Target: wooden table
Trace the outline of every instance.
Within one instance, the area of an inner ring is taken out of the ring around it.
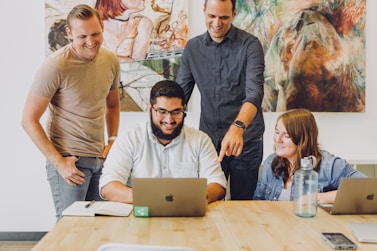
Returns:
[[[377,215],[329,215],[320,208],[316,217],[312,218],[301,218],[294,215],[292,202],[250,201],[219,201],[209,205],[205,217],[191,218],[172,217],[138,218],[133,216],[125,217],[65,217],[49,232],[43,238],[32,250],[36,251],[43,250],[52,250],[56,251],[63,250],[86,250],[95,251],[102,244],[112,242],[139,244],[182,246],[190,247],[196,250],[227,250],[231,251],[246,250],[306,250],[331,250],[320,237],[320,232],[341,232],[357,243],[358,251],[377,250],[377,244],[358,243],[352,234],[348,226],[349,223],[377,223]]]

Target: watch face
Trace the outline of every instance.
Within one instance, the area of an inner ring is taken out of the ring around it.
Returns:
[[[245,125],[242,121],[236,120],[234,121],[234,125],[236,125],[238,127],[245,129]]]

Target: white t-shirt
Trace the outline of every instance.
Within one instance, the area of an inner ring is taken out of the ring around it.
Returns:
[[[282,191],[280,195],[278,200],[281,201],[290,201],[290,199],[291,189],[282,189]]]

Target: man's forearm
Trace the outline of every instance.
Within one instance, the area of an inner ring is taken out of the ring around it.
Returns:
[[[211,183],[207,185],[207,199],[208,203],[209,203],[222,199],[225,195],[225,189],[220,185],[216,183]]]
[[[22,126],[33,142],[46,158],[56,167],[58,167],[58,163],[62,162],[63,157],[56,149],[52,143],[48,138],[42,126],[37,122],[27,121],[23,121]]]
[[[128,203],[132,204],[133,202],[132,192],[132,188],[129,187],[125,185],[118,181],[113,181],[103,186],[100,192],[102,197],[107,200],[119,202]]]
[[[118,90],[112,90],[109,95],[107,100],[106,115],[106,124],[107,132],[109,137],[113,136],[117,136],[119,127],[120,119],[120,103],[119,99]]]
[[[257,109],[254,104],[253,104],[249,102],[245,102],[242,106],[236,118],[235,119],[242,121],[246,126],[246,127],[251,123],[255,116],[257,112]]]

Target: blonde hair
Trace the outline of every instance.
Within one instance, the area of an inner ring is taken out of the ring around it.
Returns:
[[[78,4],[80,5],[76,5],[69,13],[67,17],[67,27],[71,29],[71,23],[73,19],[86,20],[87,20],[93,17],[94,16],[98,18],[100,25],[102,22],[102,20],[100,15],[98,11],[85,4]]]

